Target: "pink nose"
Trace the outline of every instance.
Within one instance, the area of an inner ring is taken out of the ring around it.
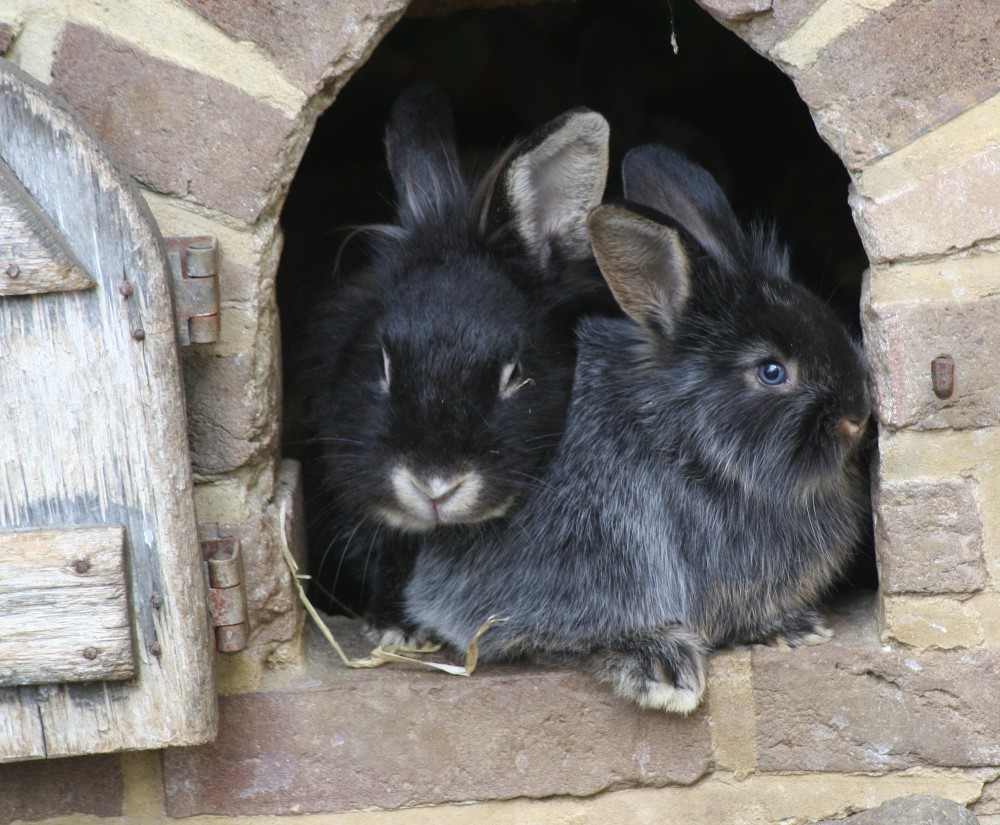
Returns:
[[[867,420],[860,420],[856,418],[848,417],[844,417],[840,422],[838,429],[843,435],[849,438],[856,438],[863,434],[867,428]]]

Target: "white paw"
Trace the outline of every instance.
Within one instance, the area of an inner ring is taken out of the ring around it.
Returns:
[[[695,710],[701,702],[703,690],[681,689],[659,682],[648,682],[641,695],[626,697],[632,699],[643,708],[686,715]]]
[[[829,641],[834,637],[835,633],[833,629],[821,624],[817,624],[813,629],[813,632],[806,634],[801,637],[801,643],[805,645],[816,645],[823,644]]]
[[[427,646],[427,640],[420,632],[409,634],[402,628],[394,627],[383,630],[378,638],[378,643],[384,650],[395,651],[423,652]]]

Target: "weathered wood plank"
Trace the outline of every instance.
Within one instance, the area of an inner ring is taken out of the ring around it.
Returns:
[[[38,84],[4,61],[0,61],[0,154],[96,285],[93,290],[2,298],[0,306],[0,529],[103,524],[122,524],[128,549],[128,597],[133,623],[136,675],[135,680],[0,689],[0,760],[205,742],[214,735],[216,711],[210,642],[205,606],[205,585],[195,525],[185,416],[165,255],[157,228],[132,182],[110,160],[91,131]],[[0,556],[0,579],[4,578],[4,559]],[[119,290],[124,279],[133,290]]]
[[[6,594],[33,588],[75,587],[79,583],[124,585],[124,531],[120,525],[47,529],[10,531],[0,531],[0,556],[4,576],[0,579],[0,599]]]
[[[91,288],[95,284],[82,270],[72,253],[61,240],[53,224],[38,208],[7,164],[0,160],[0,296],[34,294]]]
[[[30,531],[0,532],[0,557],[4,576],[0,580],[0,686],[125,679],[133,677],[135,672],[125,571],[123,530],[120,526]]]

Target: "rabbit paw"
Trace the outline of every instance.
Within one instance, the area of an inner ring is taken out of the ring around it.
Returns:
[[[365,621],[362,630],[366,638],[371,642],[387,650],[405,650],[418,651],[431,644],[431,639],[423,630],[402,626],[376,626],[369,621]]]
[[[656,632],[618,641],[613,647],[595,654],[594,661],[596,674],[599,679],[611,685],[616,694],[633,702],[644,708],[682,714],[689,714],[699,705],[705,689],[705,667],[707,652],[701,641],[675,624]]]
[[[834,631],[826,625],[818,614],[812,613],[808,613],[788,619],[781,629],[760,643],[764,646],[776,647],[780,649],[792,649],[804,646],[814,646],[828,642],[834,635]]]

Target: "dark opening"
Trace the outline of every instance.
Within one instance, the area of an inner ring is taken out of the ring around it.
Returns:
[[[307,460],[296,425],[296,355],[300,350],[303,320],[319,291],[334,277],[334,266],[346,227],[388,220],[392,215],[392,189],[385,166],[382,138],[390,105],[401,89],[418,80],[435,80],[451,98],[463,162],[483,170],[510,141],[573,106],[584,105],[601,112],[611,124],[612,162],[608,194],[620,190],[617,169],[625,150],[650,141],[674,145],[706,167],[724,187],[738,215],[773,221],[791,251],[794,274],[835,309],[858,335],[861,277],[868,263],[847,204],[848,175],[839,160],[818,135],[807,108],[787,76],[689,0],[621,0],[613,5],[596,0],[498,9],[469,9],[441,17],[406,16],[386,37],[319,121],[282,213],[285,245],[278,276],[278,299],[282,319],[286,397],[285,454]],[[849,575],[849,588],[878,586],[871,542]]]

